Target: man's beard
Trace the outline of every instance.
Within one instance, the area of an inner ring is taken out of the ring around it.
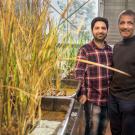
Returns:
[[[104,42],[105,39],[107,35],[102,38],[98,38],[94,36],[94,40],[97,42]]]

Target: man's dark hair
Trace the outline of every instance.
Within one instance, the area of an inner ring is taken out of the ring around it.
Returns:
[[[133,16],[134,20],[135,23],[135,12],[133,10],[127,9],[129,10],[123,10],[119,15],[119,17],[118,22],[119,22],[121,17],[124,16],[128,15],[129,16]]]
[[[107,28],[107,31],[109,26],[107,18],[101,17],[97,17],[93,19],[91,23],[91,29],[92,31],[95,24],[97,21],[101,21],[105,23]]]

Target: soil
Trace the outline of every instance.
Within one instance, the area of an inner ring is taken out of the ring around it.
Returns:
[[[62,112],[48,111],[42,111],[42,118],[40,119],[44,120],[55,121],[63,121],[65,117],[66,113],[67,112]]]
[[[75,94],[76,90],[77,89],[71,88],[65,88],[66,94],[66,96],[73,96],[71,95]]]
[[[16,128],[12,126],[13,127],[7,127],[9,128],[5,127],[2,127],[0,130],[1,130],[0,135],[17,135],[18,133],[18,129],[16,129]]]
[[[76,90],[76,88],[68,87],[65,87],[61,88],[61,90],[55,90],[55,89],[50,92],[50,91],[47,93],[45,93],[45,96],[73,96],[71,95],[75,94]]]

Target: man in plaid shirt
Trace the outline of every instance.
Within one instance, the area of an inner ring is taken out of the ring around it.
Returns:
[[[107,100],[109,92],[109,90],[110,80],[112,76],[112,72],[108,69],[100,67],[101,66],[90,65],[79,61],[79,59],[81,59],[98,63],[103,64],[108,66],[112,66],[112,50],[110,46],[105,42],[105,39],[107,35],[108,29],[108,20],[105,18],[101,17],[97,17],[92,20],[91,25],[91,30],[94,38],[93,39],[90,43],[86,44],[80,48],[78,54],[77,58],[78,60],[76,64],[75,71],[75,76],[80,82],[80,94],[79,99],[80,103],[84,104],[86,122],[85,133],[85,135],[103,135],[105,134],[105,130],[107,126],[107,118],[108,120],[107,113],[108,110],[107,105]]]

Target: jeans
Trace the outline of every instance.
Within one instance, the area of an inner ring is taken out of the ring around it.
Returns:
[[[86,125],[85,128],[85,135],[104,135],[107,127],[108,117],[108,110],[107,105],[105,106],[98,106],[88,102],[86,102],[84,106],[85,114]]]
[[[129,101],[120,99],[112,95],[110,95],[109,100],[109,107],[110,123],[112,135],[135,135],[135,101]]]

